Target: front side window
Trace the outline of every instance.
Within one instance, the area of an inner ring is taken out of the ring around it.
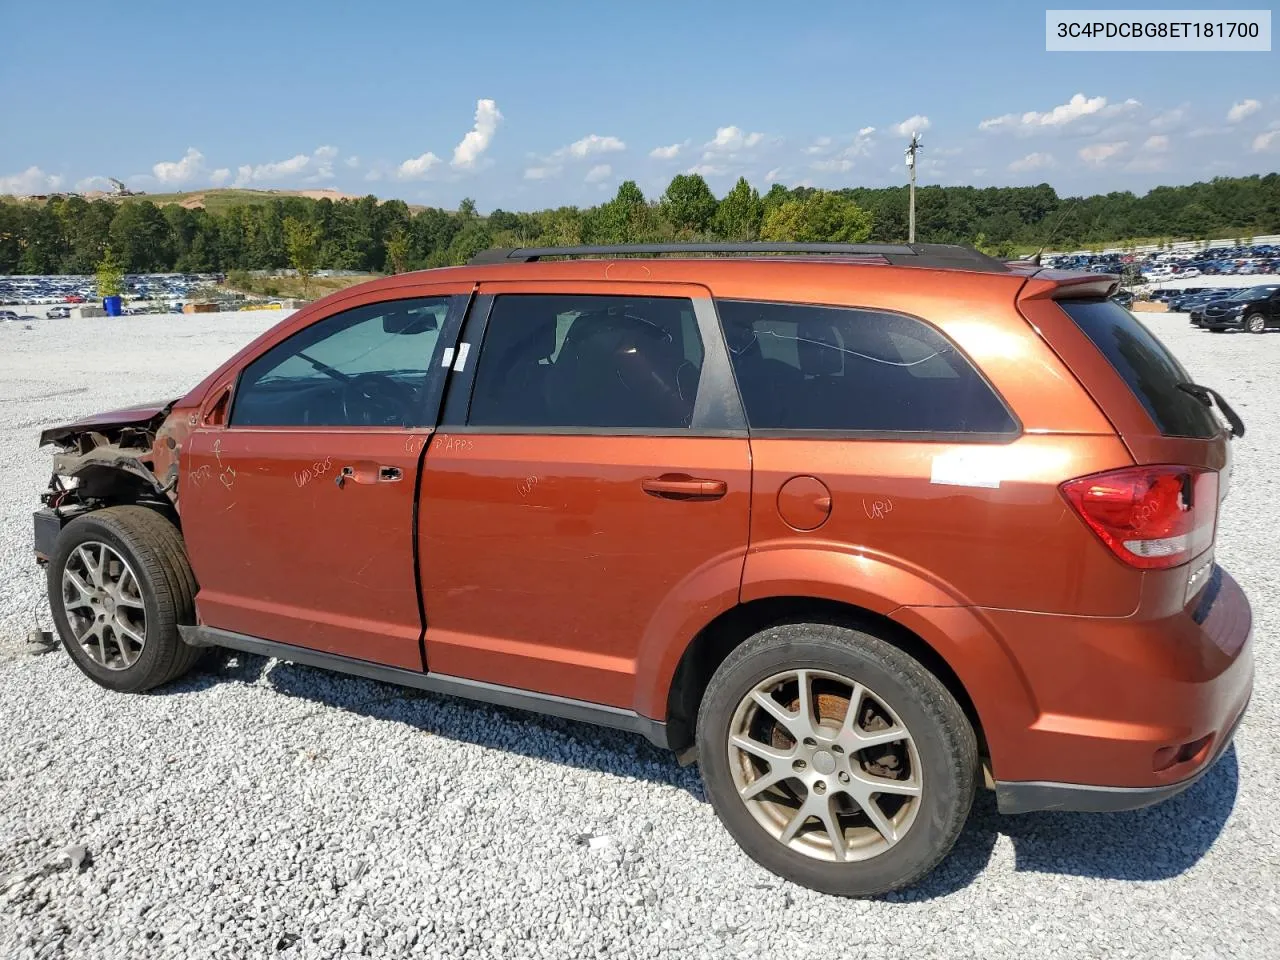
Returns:
[[[493,427],[597,429],[677,429],[691,426],[704,355],[692,301],[679,298],[519,294],[496,297],[491,310],[476,371],[468,424]]]
[[[720,300],[717,306],[750,427],[755,430],[840,431],[967,434],[1016,434],[1019,429],[1003,403],[963,354],[941,333],[924,322],[902,315],[861,309],[782,303]]]
[[[429,374],[436,369],[440,332],[448,311],[448,296],[391,301],[360,307],[327,317],[276,345],[246,367],[240,377],[230,421],[232,426],[414,426],[424,413]]]

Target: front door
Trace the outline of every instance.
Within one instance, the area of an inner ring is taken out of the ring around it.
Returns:
[[[184,532],[200,589],[196,599],[201,622],[213,627],[326,652],[416,670],[424,669],[419,645],[422,627],[415,572],[413,521],[417,466],[436,420],[446,367],[441,364],[453,341],[468,299],[463,292],[420,287],[415,297],[367,303],[323,316],[275,344],[242,368],[226,399],[216,386],[183,451],[180,496]]]
[[[483,285],[463,339],[479,349],[476,367],[451,383],[444,422],[426,452],[420,510],[421,571],[427,619],[427,659],[435,672],[629,709],[655,709],[637,689],[645,657],[659,657],[657,646],[694,631],[737,601],[749,530],[750,456],[741,409],[706,288],[669,284],[546,285],[506,283]],[[453,405],[458,395],[470,400],[466,412]]]

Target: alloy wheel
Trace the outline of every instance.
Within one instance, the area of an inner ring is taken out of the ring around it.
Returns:
[[[146,615],[138,579],[127,561],[111,547],[101,542],[87,541],[77,546],[68,557],[62,573],[62,599],[64,611],[76,641],[93,662],[110,670],[125,670],[136,663],[146,644]]]
[[[921,804],[924,771],[910,730],[882,697],[857,681],[829,671],[798,669],[776,674],[757,684],[740,702],[731,721],[727,748],[735,788],[758,825],[791,850],[819,860],[841,862],[866,860],[879,855],[900,842],[912,826]]]
[[[1247,323],[1247,329],[1252,333],[1262,333],[1265,328],[1265,318],[1260,314],[1256,314],[1248,318]]]

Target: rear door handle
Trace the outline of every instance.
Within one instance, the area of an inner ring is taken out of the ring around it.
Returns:
[[[684,500],[712,500],[724,497],[727,492],[727,483],[721,480],[693,478],[685,474],[665,474],[656,478],[647,478],[641,481],[641,487],[647,494],[667,499]]]

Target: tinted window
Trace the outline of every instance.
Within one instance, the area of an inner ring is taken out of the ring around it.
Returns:
[[[240,378],[231,418],[232,425],[275,426],[416,426],[424,406],[428,371],[434,369],[440,329],[448,310],[448,297],[394,301],[361,307],[326,318],[278,344],[246,367]]]
[[[478,363],[469,416],[470,424],[489,426],[595,428],[681,428],[690,426],[701,373],[703,349],[690,299],[589,296],[513,295],[497,297],[491,310]]]
[[[901,315],[856,309],[744,301],[718,301],[717,305],[750,426],[756,429],[955,433],[1015,433],[1018,427],[996,394],[950,341],[928,324]]]
[[[1144,407],[1156,426],[1164,435],[1207,439],[1217,435],[1222,427],[1207,406],[1175,386],[1190,379],[1184,368],[1154,335],[1129,312],[1106,300],[1086,301],[1063,301],[1059,304],[1104,355]]]

